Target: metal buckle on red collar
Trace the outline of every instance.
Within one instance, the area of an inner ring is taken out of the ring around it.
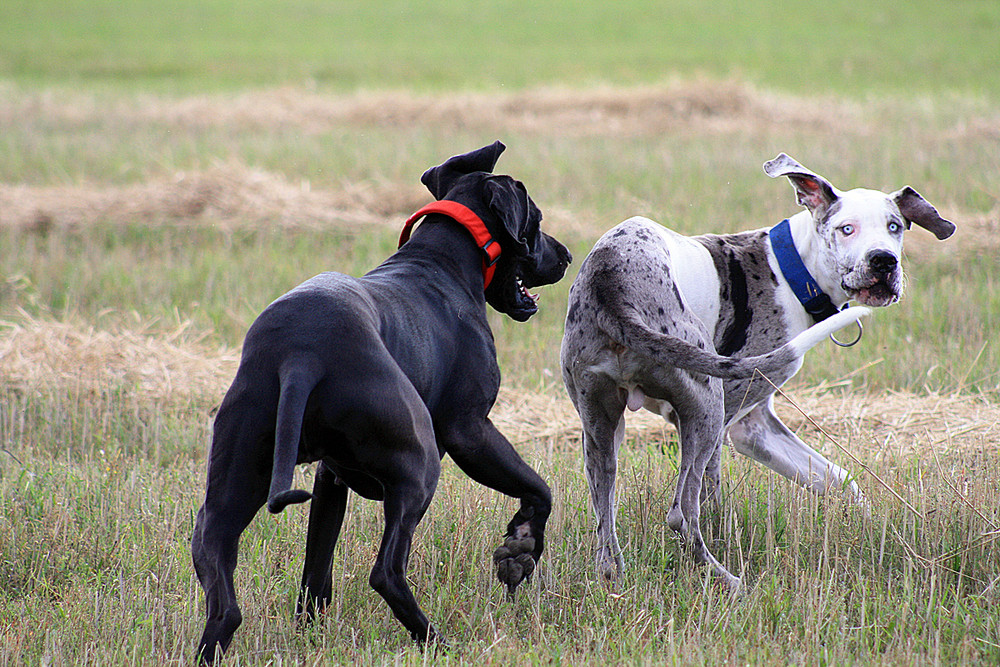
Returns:
[[[490,260],[486,265],[487,268],[492,267],[499,259],[501,252],[500,244],[493,239],[491,237],[484,246],[480,247]]]
[[[467,229],[472,235],[477,244],[484,254],[483,262],[484,284],[484,290],[488,287],[492,280],[496,268],[496,264],[501,254],[501,246],[492,236],[479,216],[467,207],[457,202],[449,200],[439,200],[431,203],[421,208],[407,219],[401,232],[399,243],[399,247],[406,243],[416,222],[424,216],[433,213],[443,214],[453,219]]]

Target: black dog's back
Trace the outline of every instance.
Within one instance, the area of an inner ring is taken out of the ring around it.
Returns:
[[[425,642],[438,636],[410,591],[405,576],[412,536],[436,489],[442,455],[447,452],[469,477],[521,501],[521,507],[507,526],[505,546],[495,556],[498,577],[511,591],[529,576],[543,550],[545,525],[551,508],[551,491],[487,418],[501,379],[485,305],[522,322],[537,312],[537,301],[526,289],[560,280],[571,258],[567,249],[538,228],[542,216],[518,181],[490,173],[503,147],[499,142],[432,167],[422,178],[439,202],[420,210],[425,219],[398,251],[363,278],[323,272],[271,303],[248,329],[238,373],[216,417],[205,502],[198,513],[192,544],[194,564],[207,599],[207,622],[198,648],[201,659],[211,661],[227,648],[242,619],[233,586],[239,537],[266,499],[270,512],[311,498],[310,519],[298,612],[310,616],[332,599],[332,556],[347,505],[347,488],[384,502],[385,530],[369,581],[414,639]],[[291,488],[296,463],[318,461],[312,494]]]
[[[342,464],[350,468],[357,464],[351,446],[332,452],[324,445],[338,441],[353,444],[379,435],[371,431],[385,428],[388,411],[383,401],[403,399],[385,395],[411,384],[382,339],[383,324],[378,301],[367,288],[364,280],[328,271],[305,282],[271,303],[252,324],[246,336],[241,362],[233,388],[233,401],[246,401],[256,410],[272,414],[273,458],[268,508],[274,514],[289,504],[304,502],[312,497],[305,491],[291,489],[295,463],[346,457]]]

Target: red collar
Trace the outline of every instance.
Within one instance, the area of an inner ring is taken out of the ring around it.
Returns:
[[[423,207],[413,214],[405,223],[400,236],[399,243],[399,248],[409,239],[412,228],[419,219],[428,214],[435,213],[443,214],[455,220],[467,229],[472,235],[475,241],[485,255],[483,259],[484,289],[488,287],[494,275],[496,264],[501,252],[500,244],[493,239],[482,220],[472,210],[460,203],[449,200],[439,200],[431,203]]]

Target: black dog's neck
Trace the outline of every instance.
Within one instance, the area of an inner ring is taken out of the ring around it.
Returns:
[[[393,257],[435,266],[454,276],[464,285],[468,285],[473,293],[483,294],[483,253],[468,230],[459,223],[446,215],[433,213],[426,216],[414,230],[411,237]]]

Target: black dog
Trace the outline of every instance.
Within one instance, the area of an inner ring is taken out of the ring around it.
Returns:
[[[384,502],[385,528],[370,583],[417,642],[438,637],[404,580],[412,536],[434,493],[445,452],[475,481],[521,500],[521,506],[507,527],[507,542],[494,553],[499,579],[512,590],[530,575],[543,549],[543,536],[552,501],[548,486],[523,460],[487,418],[501,382],[493,336],[488,325],[486,304],[522,322],[538,311],[535,299],[525,288],[558,282],[571,260],[569,250],[539,229],[541,214],[519,181],[491,173],[505,145],[498,142],[428,169],[421,179],[437,200],[407,221],[398,251],[361,279],[330,272],[312,278],[276,300],[252,324],[245,339],[240,367],[215,419],[205,502],[198,514],[192,544],[194,567],[207,596],[207,622],[198,649],[199,658],[210,663],[227,648],[242,619],[232,583],[240,535],[265,501],[273,514],[287,505],[312,499],[305,562],[297,611],[310,617],[329,603],[332,593],[332,556],[346,508],[348,490]],[[295,464],[319,461],[312,494],[291,488]],[[407,242],[413,220],[427,216]]]

